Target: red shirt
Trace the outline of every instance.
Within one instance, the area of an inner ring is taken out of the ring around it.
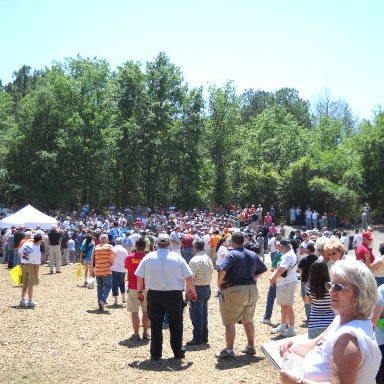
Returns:
[[[264,223],[267,224],[271,224],[272,222],[272,216],[270,215],[266,215],[264,218]]]
[[[128,271],[128,289],[137,289],[137,277],[135,274],[135,272],[144,256],[145,256],[145,253],[140,253],[136,252],[131,254],[130,254],[126,257],[125,262],[125,267]],[[143,284],[143,289],[145,288]]]
[[[182,239],[182,244],[184,248],[193,248],[193,244],[194,238],[192,236],[188,235],[184,235]]]
[[[358,260],[362,261],[365,265],[366,261],[364,255],[368,253],[369,255],[370,253],[370,263],[373,263],[375,259],[371,248],[367,247],[364,243],[360,244],[356,250],[356,260]]]

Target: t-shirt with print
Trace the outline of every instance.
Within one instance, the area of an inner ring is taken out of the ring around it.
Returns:
[[[297,261],[297,257],[293,250],[291,249],[283,255],[278,264],[278,268],[283,267],[287,268],[287,276],[285,277],[279,277],[276,281],[276,286],[280,286],[291,283],[296,282],[297,282],[297,266],[298,268]]]
[[[138,267],[141,261],[145,256],[145,253],[142,253],[136,252],[131,254],[130,254],[126,257],[125,262],[125,268],[127,269],[128,273],[128,289],[137,289],[137,277],[135,274],[136,270]],[[144,290],[144,285],[143,288]]]
[[[19,254],[21,258],[21,264],[31,264],[40,265],[41,263],[41,256],[40,245],[38,245],[33,242],[25,242],[19,251]]]

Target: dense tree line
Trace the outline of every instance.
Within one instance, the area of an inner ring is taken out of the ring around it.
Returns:
[[[321,212],[335,209],[342,217],[359,217],[363,201],[369,202],[377,217],[383,214],[384,178],[382,170],[384,159],[384,112],[379,108],[374,114],[372,120],[359,122],[345,101],[331,99],[328,92],[313,105],[299,97],[297,90],[286,88],[271,92],[249,90],[239,95],[233,83],[210,87],[205,96],[203,88],[189,88],[180,69],[163,52],[145,65],[130,60],[112,72],[108,61],[76,57],[35,72],[25,65],[14,74],[13,81],[0,87],[0,201],[7,205],[31,203],[41,208],[76,207],[87,201],[96,208],[112,204],[119,206],[142,204],[153,206],[172,204],[185,208],[233,203],[242,205],[262,202],[266,206],[274,204],[283,212],[293,205],[309,205]]]

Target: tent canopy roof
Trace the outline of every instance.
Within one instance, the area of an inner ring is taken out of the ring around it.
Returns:
[[[52,224],[57,224],[57,220],[41,212],[30,205],[26,206],[15,213],[7,217],[0,221],[0,228],[9,228],[13,226],[18,227],[21,225],[25,225],[27,229],[28,228],[34,229],[38,226],[43,229],[50,229]]]

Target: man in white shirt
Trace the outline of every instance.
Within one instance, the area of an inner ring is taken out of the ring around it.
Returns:
[[[279,326],[271,329],[271,333],[279,333],[284,337],[291,337],[296,335],[295,327],[295,314],[293,309],[294,299],[296,289],[298,280],[297,275],[298,262],[295,254],[292,249],[290,241],[287,237],[280,240],[280,248],[283,255],[278,264],[276,269],[270,278],[270,283],[276,285],[276,301],[281,307],[281,322]]]
[[[306,211],[305,212],[306,224],[306,228],[309,230],[313,229],[312,228],[312,212],[310,208],[308,207]]]
[[[174,230],[174,231],[171,232],[170,237],[170,243],[171,251],[181,254],[182,236],[181,228],[180,226],[176,226]]]
[[[312,229],[316,229],[317,227],[317,225],[319,217],[319,213],[315,210],[313,210],[312,215]]]
[[[170,237],[164,233],[158,235],[157,246],[158,250],[147,254],[140,263],[135,273],[137,277],[137,297],[139,301],[144,301],[143,287],[144,279],[147,292],[148,315],[151,322],[151,343],[150,350],[151,358],[158,361],[162,356],[162,344],[163,340],[162,331],[162,327],[165,313],[167,313],[169,318],[170,342],[175,358],[178,359],[184,358],[185,352],[182,347],[183,327],[183,290],[186,289],[186,297],[196,301],[197,296],[192,277],[193,274],[190,268],[182,256],[169,250],[170,242]]]
[[[362,242],[362,237],[360,233],[359,229],[355,229],[355,234],[353,238],[353,241],[352,246],[356,254],[356,251],[358,247]]]

